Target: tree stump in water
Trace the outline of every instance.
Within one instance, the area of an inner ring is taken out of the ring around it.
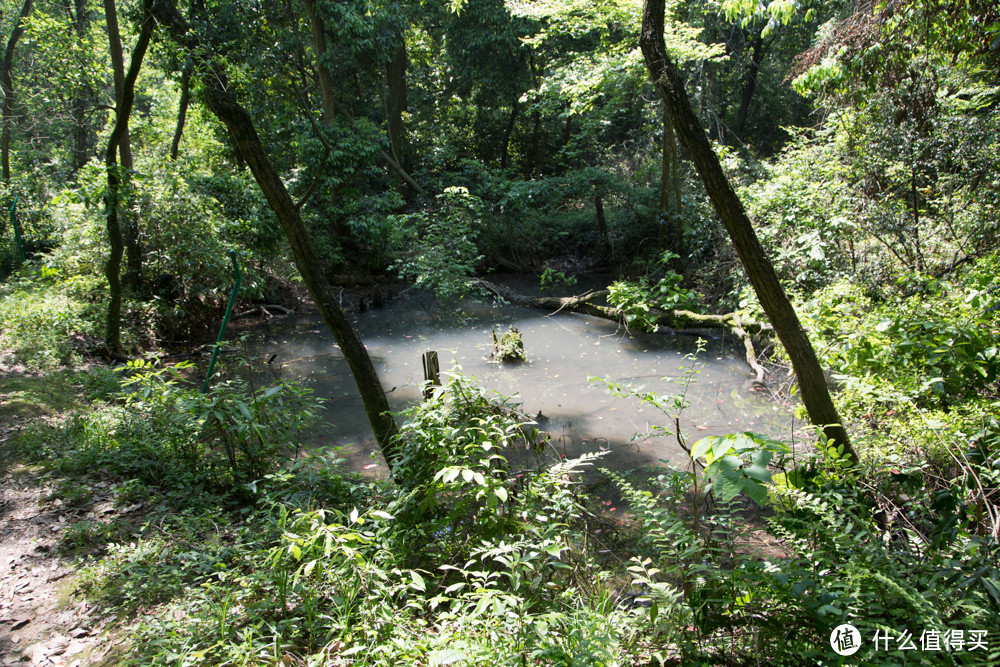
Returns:
[[[430,398],[433,393],[434,387],[441,386],[438,353],[435,351],[427,351],[422,356],[423,368],[425,385],[423,394],[425,400]]]
[[[496,328],[493,329],[493,351],[491,357],[493,361],[502,363],[507,362],[523,362],[527,360],[525,353],[523,340],[520,332],[516,327],[510,326],[507,332],[503,332],[499,336]]]

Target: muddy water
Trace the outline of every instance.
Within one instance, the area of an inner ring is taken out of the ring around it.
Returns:
[[[670,395],[684,391],[685,367],[695,369],[685,394],[689,406],[682,412],[681,425],[688,444],[705,435],[750,430],[775,435],[788,431],[790,420],[786,409],[753,393],[746,364],[734,355],[733,341],[708,337],[705,349],[692,361],[698,338],[689,334],[632,335],[612,322],[571,313],[552,314],[520,306],[465,303],[460,307],[442,308],[426,295],[411,291],[393,300],[384,308],[358,315],[357,325],[395,411],[419,401],[422,376],[421,353],[437,350],[442,371],[455,370],[475,379],[486,390],[514,398],[552,437],[551,456],[574,456],[587,451],[611,450],[601,464],[620,469],[630,469],[662,461],[685,466],[688,460],[673,436],[648,436],[654,425],[670,425],[671,419],[631,398],[615,397],[594,376]],[[323,422],[310,437],[310,446],[340,448],[351,469],[384,468],[345,360],[314,310],[268,323],[258,350],[262,358],[278,355],[267,368],[285,379],[299,379],[327,401]],[[529,362],[513,366],[491,363],[492,328],[512,325],[521,330]]]

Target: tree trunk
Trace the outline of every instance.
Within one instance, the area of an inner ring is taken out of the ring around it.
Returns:
[[[11,126],[13,121],[14,95],[13,82],[11,73],[15,48],[25,29],[24,22],[31,12],[32,0],[25,0],[20,13],[10,36],[7,42],[0,72],[0,86],[2,86],[3,101],[2,108],[2,135],[0,135],[0,162],[2,162],[2,177],[4,183],[9,184],[11,180],[10,161]]]
[[[674,127],[668,108],[664,105],[662,114],[663,136],[660,210],[661,224],[661,241],[667,242],[668,223],[672,234],[671,244],[673,251],[677,256],[674,262],[674,269],[680,272],[684,271],[682,261],[685,253],[683,238],[683,228],[679,215],[671,220],[668,214],[670,210],[672,200],[674,209],[678,214],[682,211],[681,191],[679,177],[679,157],[676,145]]]
[[[747,78],[742,91],[740,105],[737,116],[735,133],[742,140],[753,95],[757,84],[757,80],[764,49],[762,34],[757,32],[751,48],[750,61]]]
[[[330,72],[322,61],[327,51],[327,42],[322,18],[319,14],[314,0],[305,0],[306,7],[312,28],[316,65],[323,106],[323,121],[327,124],[331,123],[339,111],[350,123],[354,124],[354,118],[351,112],[337,104],[333,86],[333,80]],[[379,147],[379,154],[390,168],[397,173],[402,180],[421,196],[426,195],[426,191],[416,182],[399,161],[388,152]]]
[[[539,145],[541,130],[541,117],[540,112],[536,110],[532,114],[532,130],[525,169],[525,178],[529,180],[531,179],[536,169],[539,155]]]
[[[96,106],[95,92],[86,84],[82,89],[76,91],[71,104],[71,114],[74,121],[72,133],[73,141],[73,172],[77,171],[85,165],[91,157],[96,146],[96,133],[93,129],[87,117],[88,108]],[[82,42],[86,41],[91,19],[87,0],[74,0],[75,15],[74,26],[78,39]]]
[[[121,209],[123,220],[122,234],[125,247],[126,265],[125,284],[138,289],[142,284],[142,252],[139,240],[138,221],[131,206],[126,206]],[[121,41],[116,9],[115,0],[104,0],[104,7],[109,43],[109,49],[113,68],[116,108],[120,105],[123,98],[124,81],[125,75]],[[128,125],[128,119],[126,115],[124,129],[119,143],[120,165],[123,170],[130,172],[133,168],[133,162]]]
[[[325,124],[332,123],[336,115],[336,107],[333,81],[330,71],[322,61],[327,51],[327,45],[324,27],[322,19],[319,15],[315,0],[304,0],[305,7],[311,24],[317,71],[322,100],[323,114],[322,118]]]
[[[138,39],[132,53],[130,67],[122,82],[121,96],[116,107],[116,118],[105,155],[108,187],[106,191],[107,229],[111,247],[111,252],[105,268],[110,294],[105,342],[108,352],[113,358],[120,359],[124,357],[120,337],[121,322],[122,290],[120,271],[124,248],[119,218],[121,181],[117,159],[120,145],[128,124],[128,119],[134,103],[136,81],[156,23],[149,12],[151,0],[146,0],[143,10],[144,15]]]
[[[512,104],[511,112],[504,132],[501,151],[501,157],[500,166],[501,170],[505,170],[508,166],[509,162],[509,152],[511,139],[515,128],[516,122],[519,112],[519,102],[516,98]]]
[[[171,0],[155,0],[154,11],[157,19],[176,41],[188,48],[191,56],[198,59],[195,66],[204,73],[205,98],[209,109],[226,125],[237,144],[288,239],[296,265],[325,322],[332,332],[348,363],[359,389],[372,428],[387,461],[392,469],[400,455],[396,438],[398,429],[389,407],[386,395],[360,337],[338,303],[337,296],[324,276],[323,267],[315,254],[311,240],[299,212],[268,156],[248,113],[230,94],[223,83],[224,77],[219,65],[208,58],[213,49],[204,47],[192,33]]]
[[[395,161],[405,169],[408,165],[407,143],[402,114],[407,108],[406,70],[407,66],[407,55],[403,35],[399,35],[399,44],[386,66],[386,111],[390,151]]]
[[[606,253],[610,246],[610,240],[607,222],[604,209],[602,195],[598,194],[594,197],[596,220],[597,218],[599,240],[602,248]]]
[[[843,455],[856,463],[857,457],[829,393],[824,375],[812,346],[766,255],[740,202],[727,178],[691,106],[679,75],[667,52],[664,41],[664,0],[645,0],[640,45],[655,87],[670,111],[679,139],[696,168],[716,209],[726,228],[763,308],[790,357],[798,382],[803,401],[813,424],[822,430],[826,439],[843,448]]]
[[[170,151],[170,156],[171,160],[177,160],[179,153],[179,147],[181,140],[186,119],[187,110],[190,100],[190,93],[191,65],[186,65],[182,72],[180,97],[176,125]]]

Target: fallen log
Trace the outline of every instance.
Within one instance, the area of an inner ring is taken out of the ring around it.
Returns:
[[[650,311],[655,317],[654,321],[657,326],[676,330],[721,328],[729,331],[743,343],[746,361],[756,375],[756,382],[764,385],[768,374],[758,361],[753,342],[753,336],[773,329],[770,324],[743,319],[739,313],[705,314],[684,310],[662,310],[651,307]],[[534,297],[518,294],[505,287],[481,279],[474,281],[475,285],[509,302],[551,311],[556,313],[564,310],[597,317],[626,324],[621,312],[614,308],[594,302],[606,298],[608,290],[592,290],[580,295],[565,297]]]

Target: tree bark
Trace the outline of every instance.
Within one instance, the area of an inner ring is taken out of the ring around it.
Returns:
[[[516,125],[516,121],[519,113],[519,102],[516,98],[513,102],[510,115],[503,136],[501,151],[500,169],[504,170],[508,167],[509,161],[510,143]]]
[[[756,88],[761,59],[763,58],[764,47],[762,34],[758,30],[751,47],[750,62],[746,80],[741,95],[741,100],[737,115],[735,132],[742,140],[751,103]]]
[[[191,65],[186,65],[182,72],[181,87],[177,119],[173,138],[170,151],[170,156],[171,160],[177,160],[179,153],[179,146],[181,141],[186,120],[187,109],[190,101],[190,93]]]
[[[679,75],[666,50],[664,39],[664,0],[645,0],[640,45],[655,87],[670,111],[680,141],[695,166],[716,209],[726,228],[763,308],[791,359],[804,404],[813,424],[821,429],[826,439],[843,448],[843,456],[856,463],[857,457],[827,388],[825,377],[813,348],[778,278],[757,237],[741,203],[725,175],[706,135],[693,111]]]
[[[668,219],[672,236],[672,250],[677,256],[674,262],[674,268],[680,273],[683,269],[682,260],[685,254],[683,234],[683,228],[679,215],[670,221],[668,216],[672,200],[674,209],[678,214],[682,211],[681,191],[679,177],[679,157],[676,145],[674,127],[668,108],[664,105],[662,114],[663,136],[660,213],[662,229],[661,240],[666,241]]]
[[[337,296],[325,278],[323,268],[313,249],[312,243],[299,211],[270,160],[248,113],[231,95],[224,85],[223,67],[211,59],[212,48],[204,48],[175,7],[173,0],[154,0],[154,13],[157,19],[169,32],[173,39],[188,49],[198,69],[204,72],[205,99],[209,109],[226,125],[237,144],[288,239],[296,265],[325,322],[332,332],[348,363],[359,389],[369,420],[382,452],[392,469],[399,457],[397,435],[398,429],[389,407],[386,395],[360,337],[338,304]]]
[[[319,15],[315,0],[304,0],[305,7],[311,25],[319,85],[321,93],[323,113],[322,120],[327,124],[332,123],[336,115],[336,106],[333,81],[330,71],[322,61],[327,51],[327,44],[324,26],[322,19]]]
[[[121,324],[122,290],[120,275],[121,264],[124,252],[124,245],[119,217],[121,181],[117,159],[121,142],[126,131],[135,96],[135,84],[156,23],[149,11],[151,1],[145,0],[144,14],[138,39],[132,53],[130,67],[122,82],[121,96],[116,107],[116,118],[105,155],[108,187],[106,191],[107,227],[111,250],[105,269],[110,295],[108,310],[105,343],[109,354],[116,359],[124,358],[120,337]]]
[[[94,107],[96,103],[95,92],[86,84],[82,89],[77,91],[71,103],[72,107],[71,112],[74,122],[72,133],[73,141],[73,172],[77,171],[89,161],[96,146],[97,136],[87,117],[88,108]],[[86,40],[91,18],[87,4],[87,0],[74,0],[75,17],[74,26],[78,39],[82,42]]]
[[[32,0],[25,0],[11,34],[7,42],[0,72],[0,87],[2,87],[3,100],[2,109],[2,135],[0,135],[0,162],[2,162],[2,178],[4,183],[9,184],[11,180],[10,161],[11,126],[13,121],[14,95],[13,81],[11,73],[15,48],[25,29],[24,22],[31,12]]]
[[[142,252],[139,239],[138,221],[132,208],[127,206],[121,209],[123,216],[122,235],[125,247],[126,267],[125,284],[134,287],[140,287],[142,283]],[[116,108],[120,105],[123,98],[125,76],[121,42],[115,0],[104,0],[104,6],[109,45],[110,56],[112,61]],[[128,117],[126,116],[124,129],[119,143],[120,165],[123,170],[130,172],[133,168],[133,162],[128,125]]]
[[[398,164],[406,169],[409,163],[405,130],[402,113],[407,110],[407,94],[406,81],[407,55],[403,35],[399,35],[399,43],[386,66],[386,111],[389,141],[390,153]]]
[[[594,199],[595,207],[595,211],[598,228],[599,241],[604,252],[607,252],[610,247],[610,240],[607,222],[603,204],[603,199],[601,194],[597,194]]]
[[[339,111],[350,123],[354,123],[353,113],[337,104],[332,76],[329,70],[323,62],[328,47],[322,18],[319,14],[314,0],[304,0],[308,16],[311,23],[318,81],[321,93],[323,113],[322,117],[324,124],[331,124]],[[379,154],[390,168],[397,173],[402,180],[421,196],[425,196],[426,192],[412,177],[400,162],[391,154],[380,147]],[[403,103],[405,107],[405,88]]]

